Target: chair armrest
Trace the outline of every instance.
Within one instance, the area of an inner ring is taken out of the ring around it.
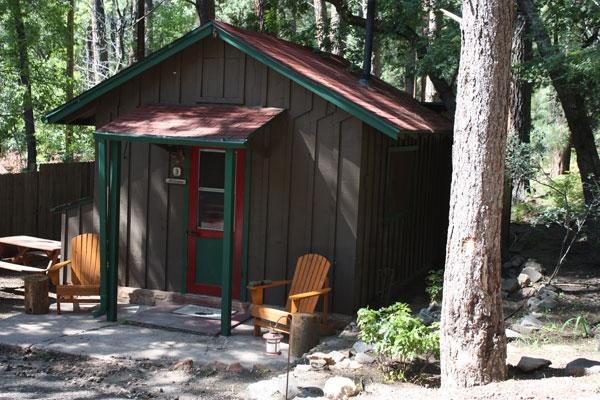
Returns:
[[[319,290],[291,295],[290,294],[289,299],[293,301],[296,300],[301,300],[301,299],[313,297],[325,294],[331,291],[331,288],[324,288]]]
[[[71,264],[71,260],[65,260],[65,261],[54,264],[50,266],[47,270],[48,273],[57,271],[61,269],[66,266],[66,265]]]
[[[249,285],[248,284],[247,289],[252,290],[263,289],[281,286],[286,285],[291,283],[291,280],[280,280],[278,281],[274,281],[268,284],[260,285]]]

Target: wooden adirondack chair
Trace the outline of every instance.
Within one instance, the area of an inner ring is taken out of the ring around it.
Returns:
[[[100,299],[80,298],[78,296],[99,296],[100,292],[100,268],[99,237],[95,234],[82,234],[73,238],[71,242],[71,259],[53,265],[49,270],[49,275],[57,277],[59,270],[67,265],[71,264],[71,284],[65,285],[58,284],[57,279],[53,277],[53,282],[56,286],[57,304],[57,314],[61,313],[60,306],[61,302],[74,303],[97,303]]]
[[[289,334],[291,319],[294,313],[314,313],[319,297],[323,294],[323,316],[322,321],[326,322],[328,311],[328,298],[326,294],[330,292],[327,275],[331,265],[325,257],[317,254],[307,254],[298,258],[293,278],[292,280],[285,280],[275,281],[262,285],[248,285],[251,297],[251,314],[254,319],[254,335],[258,337],[261,333],[261,326],[266,327]],[[281,286],[291,284],[285,311],[263,305],[264,289]]]

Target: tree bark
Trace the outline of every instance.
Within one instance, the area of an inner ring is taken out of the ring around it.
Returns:
[[[74,22],[75,0],[69,0],[69,7],[67,11],[66,54],[67,52],[66,71],[65,98],[66,102],[70,101],[74,95],[74,67],[75,63],[74,54]],[[73,144],[72,146],[73,129],[73,125],[67,125],[65,129],[65,161],[73,161]]]
[[[324,0],[313,0],[316,37],[317,45],[320,50],[324,51],[328,51],[328,33],[327,10],[326,5]]]
[[[426,2],[428,14],[427,36],[430,44],[433,43],[437,35],[438,27],[438,19],[439,19],[437,11],[437,0],[430,0]],[[423,82],[424,101],[429,102],[434,102],[436,98],[436,91],[434,86],[430,78],[426,76]]]
[[[556,150],[554,154],[553,165],[552,164],[551,175],[552,177],[556,177],[564,174],[570,171],[571,153],[572,145],[570,139],[564,147]]]
[[[519,7],[526,17],[530,25],[538,52],[545,61],[544,65],[560,100],[571,134],[572,143],[577,155],[577,161],[583,186],[584,197],[587,205],[591,204],[595,198],[591,188],[600,180],[600,161],[593,133],[592,125],[588,113],[584,97],[576,86],[565,80],[566,72],[564,65],[556,61],[560,54],[555,49],[539,15],[538,11],[532,0],[518,0]]]
[[[146,40],[145,13],[145,4],[146,0],[136,0],[137,5],[136,10],[135,16],[136,20],[135,39],[136,44],[135,55],[135,61],[138,62],[144,59],[146,54],[146,48],[145,44]]]
[[[147,44],[145,47],[146,55],[150,54],[153,48],[154,43],[154,39],[153,20],[152,12],[154,8],[154,0],[146,0],[146,8],[149,12],[146,18],[146,40]]]
[[[500,292],[500,238],[504,160],[506,141],[512,26],[512,2],[508,0],[464,0],[463,5],[461,50],[455,123],[452,168],[452,181],[442,313],[441,346],[441,375],[443,387],[466,387],[506,379],[506,341]]]
[[[92,47],[94,63],[94,83],[97,84],[108,76],[108,50],[106,34],[106,17],[103,0],[90,0],[92,36]]]
[[[204,24],[215,19],[215,4],[214,0],[196,0],[195,4],[198,17],[200,25]]]
[[[265,27],[264,23],[266,0],[254,0],[253,6],[255,15],[258,21],[259,27],[259,32],[263,32]]]
[[[345,48],[345,44],[343,32],[342,21],[338,12],[336,8],[332,6],[330,10],[331,14],[330,25],[330,32],[331,52],[341,57]]]
[[[27,149],[27,171],[36,171],[37,167],[36,159],[37,155],[33,106],[31,79],[29,66],[28,47],[27,39],[20,0],[14,0],[9,2],[10,10],[15,29],[17,46],[18,61],[19,83],[23,87],[22,110],[25,132],[25,138]]]

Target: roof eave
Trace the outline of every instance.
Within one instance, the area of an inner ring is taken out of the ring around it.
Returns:
[[[248,139],[206,139],[198,137],[180,137],[153,135],[147,135],[136,133],[123,132],[117,133],[112,132],[96,131],[94,135],[96,139],[103,139],[133,142],[141,142],[157,144],[196,146],[202,146],[224,148],[246,148],[248,145]]]

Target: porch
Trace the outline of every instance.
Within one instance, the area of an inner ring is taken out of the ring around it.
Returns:
[[[106,315],[108,321],[117,321],[117,294],[119,278],[119,259],[121,192],[122,182],[127,180],[129,176],[121,176],[122,143],[143,142],[165,147],[174,155],[174,162],[163,166],[169,169],[169,175],[161,185],[181,185],[185,192],[186,206],[179,216],[186,231],[181,233],[185,239],[181,246],[188,264],[184,276],[186,289],[220,297],[220,334],[227,336],[231,334],[232,297],[242,298],[244,294],[246,265],[248,252],[249,174],[251,156],[248,146],[249,139],[282,113],[283,109],[211,105],[185,106],[154,106],[142,106],[97,129],[96,133],[98,174],[97,201],[99,220],[101,279],[101,304],[95,316]],[[128,220],[127,233],[132,229],[143,229]],[[160,199],[147,198],[147,206]],[[202,160],[207,160],[202,168]]]

